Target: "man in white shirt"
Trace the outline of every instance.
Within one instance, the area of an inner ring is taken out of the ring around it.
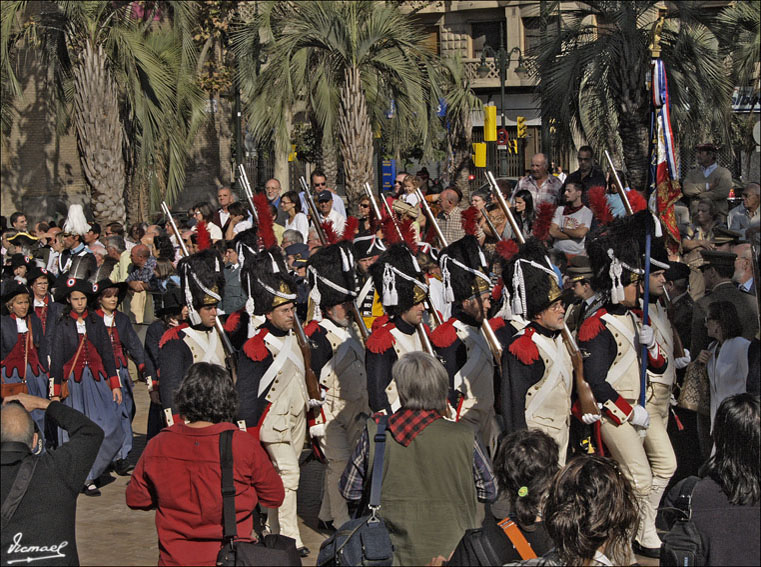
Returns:
[[[593,214],[591,210],[582,204],[583,191],[581,185],[574,182],[566,184],[565,193],[566,205],[557,208],[549,231],[554,240],[554,249],[569,256],[581,255],[585,254],[584,241],[593,220]]]
[[[224,235],[230,216],[228,209],[229,205],[235,201],[234,195],[229,187],[220,187],[217,196],[220,207],[215,213],[213,221],[222,231]]]
[[[733,282],[736,283],[739,290],[755,296],[755,287],[752,256],[752,249],[750,243],[741,243],[732,247],[731,252],[736,255],[734,267],[734,273],[732,277]]]
[[[334,200],[333,193],[328,190],[323,190],[316,196],[317,206],[320,216],[319,222],[322,223],[330,221],[336,234],[340,237],[343,233],[346,221],[346,217],[337,212],[333,206]]]

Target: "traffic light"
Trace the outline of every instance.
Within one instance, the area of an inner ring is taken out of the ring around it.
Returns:
[[[517,124],[517,138],[525,138],[527,133],[527,127],[525,123],[525,117],[521,116],[517,116],[516,120]]]
[[[472,143],[474,152],[473,160],[475,167],[486,167],[486,143],[480,142],[482,143]]]
[[[516,139],[510,139],[512,140],[508,140],[508,145],[507,143],[508,151],[509,153],[518,155],[518,140]]]
[[[492,105],[484,106],[484,141],[497,141],[496,116],[496,106]]]

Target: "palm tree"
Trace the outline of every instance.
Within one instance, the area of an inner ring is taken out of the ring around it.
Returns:
[[[460,59],[451,58],[442,60],[441,66],[442,86],[446,109],[447,135],[446,133],[447,153],[450,157],[448,164],[448,172],[450,183],[455,183],[462,192],[467,195],[469,187],[469,165],[471,160],[472,122],[472,111],[482,108],[482,102],[472,91]]]
[[[240,27],[233,35],[234,48],[241,70],[241,84],[246,94],[249,121],[257,137],[288,139],[284,116],[297,100],[303,100],[316,117],[325,135],[338,131],[338,142],[345,172],[347,196],[355,204],[363,191],[364,183],[371,180],[373,168],[373,124],[379,124],[392,99],[396,109],[396,119],[424,139],[429,137],[430,111],[425,84],[429,76],[431,55],[424,47],[408,18],[395,7],[386,3],[363,1],[270,2],[263,5],[255,22]],[[267,65],[258,77],[252,73],[252,47],[260,29],[264,31]]]
[[[650,28],[657,15],[656,0],[635,1],[591,1],[579,4],[579,8],[563,13],[562,24],[554,34],[552,25],[545,40],[532,52],[542,105],[551,114],[542,118],[556,121],[558,150],[570,149],[573,134],[580,131],[598,152],[608,148],[621,157],[634,187],[644,188],[647,180],[650,100],[646,82],[649,73],[651,56],[648,50]],[[681,2],[678,10],[667,13],[661,41],[661,57],[667,69],[670,94],[672,123],[678,139],[691,142],[709,134],[723,142],[729,140],[731,84],[714,35],[709,28],[698,20],[700,3]]]
[[[156,201],[160,195],[172,199],[184,185],[185,162],[194,133],[203,117],[200,90],[192,82],[196,52],[188,33],[194,9],[193,3],[173,2],[154,2],[142,15],[136,12],[132,4],[102,0],[87,2],[58,1],[41,3],[37,19],[30,19],[26,1],[4,2],[2,6],[3,49],[7,30],[24,29],[22,36],[45,57],[57,89],[60,112],[59,121],[64,127],[69,119],[74,125],[82,168],[91,192],[95,220],[101,223],[126,220],[125,194],[129,187],[143,187]],[[3,53],[3,74],[15,94],[12,49]],[[147,200],[138,193],[129,202],[132,220],[147,210]]]

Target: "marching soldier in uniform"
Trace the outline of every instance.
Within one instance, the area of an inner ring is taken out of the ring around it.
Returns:
[[[514,335],[529,323],[521,315],[512,312],[511,303],[512,299],[510,291],[512,273],[509,269],[512,259],[519,250],[515,241],[509,240],[503,245],[497,246],[496,250],[501,258],[502,272],[492,292],[493,311],[497,314],[488,321],[499,341],[503,352],[508,346]],[[500,377],[496,376],[498,382]]]
[[[572,257],[566,270],[567,276],[567,282],[574,295],[574,304],[566,311],[566,323],[569,329],[572,333],[576,333],[581,324],[585,318],[596,310],[595,302],[599,300],[591,285],[592,271],[590,266],[588,257],[580,255]]]
[[[355,237],[353,243],[354,253],[357,263],[357,306],[367,329],[372,329],[374,321],[383,315],[383,307],[370,275],[370,267],[386,249],[374,234],[367,234]]]
[[[308,556],[309,550],[302,544],[297,517],[297,492],[300,476],[299,459],[306,437],[306,415],[308,404],[319,404],[319,401],[309,401],[306,388],[304,358],[293,330],[295,322],[294,310],[297,296],[293,278],[289,275],[279,248],[270,248],[259,253],[247,266],[255,315],[264,316],[264,322],[244,344],[238,356],[238,380],[236,385],[240,400],[239,416],[249,433],[258,437],[269,455],[282,480],[286,492],[281,508],[268,510],[269,529],[273,533],[278,533],[294,539],[302,557]]]
[[[535,239],[529,239],[508,267],[512,275],[508,281],[512,282],[513,312],[521,315],[530,322],[513,336],[508,347],[503,351],[502,368],[501,407],[507,433],[522,429],[537,429],[546,433],[558,443],[560,466],[565,464],[569,435],[573,381],[572,361],[561,335],[564,322],[564,302],[569,299],[570,292],[561,290],[555,272],[548,266],[543,245]]]
[[[605,305],[582,323],[578,333],[579,347],[587,355],[584,361],[585,378],[590,385],[598,404],[602,404],[601,432],[602,438],[612,457],[619,462],[624,473],[632,484],[641,509],[640,520],[634,543],[634,550],[645,555],[661,545],[655,530],[655,507],[650,504],[651,493],[655,497],[653,489],[653,474],[642,440],[651,420],[648,412],[639,402],[641,387],[639,358],[642,344],[647,346],[649,370],[656,375],[666,371],[668,362],[655,339],[651,327],[642,324],[633,310],[639,308],[639,294],[644,272],[642,268],[643,261],[639,244],[632,236],[642,226],[642,213],[616,221],[588,239],[586,247],[594,274],[592,282],[596,292],[605,298]]]
[[[481,271],[486,262],[475,237],[470,234],[442,249],[440,259],[446,300],[452,302],[452,317],[434,330],[431,336],[437,355],[446,368],[450,382],[449,400],[454,420],[468,422],[485,445],[494,451],[499,433],[494,412],[494,361],[489,346],[481,331],[481,325],[490,308],[490,277]]]
[[[188,308],[189,320],[169,329],[162,337],[159,343],[159,357],[158,384],[161,404],[168,422],[177,415],[177,409],[174,403],[174,396],[187,370],[195,362],[206,362],[225,367],[225,354],[222,340],[215,326],[217,307],[224,291],[224,278],[221,259],[217,251],[208,249],[181,259],[177,266],[181,280],[181,287],[184,301]]]
[[[376,290],[382,290],[381,297],[384,309],[390,318],[379,327],[376,321],[376,328],[367,339],[365,364],[367,373],[368,398],[370,407],[373,412],[384,411],[392,413],[400,407],[397,389],[391,377],[391,367],[404,353],[424,350],[419,333],[426,331],[421,327],[428,287],[419,280],[422,276],[410,251],[405,244],[398,243],[389,247],[371,267],[371,273]]]
[[[352,323],[351,304],[355,296],[355,273],[354,260],[350,244],[340,243],[319,250],[310,258],[307,275],[312,291],[310,298],[321,311],[322,321],[312,320],[305,330],[314,345],[311,355],[311,366],[319,380],[324,396],[322,411],[325,422],[309,429],[323,428],[325,435],[319,436],[320,444],[327,461],[322,505],[318,516],[321,522],[339,527],[350,519],[346,501],[337,489],[339,481],[358,439],[369,410],[367,398],[367,378],[365,370],[365,349]]]

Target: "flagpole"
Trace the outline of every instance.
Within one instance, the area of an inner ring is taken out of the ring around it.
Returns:
[[[664,11],[659,11],[659,17],[653,24],[650,48],[651,54],[651,85],[652,97],[651,110],[649,182],[647,186],[646,197],[649,211],[650,198],[657,183],[657,173],[654,169],[657,165],[658,139],[658,110],[660,93],[658,71],[658,61],[660,57],[660,34],[665,18]],[[649,283],[650,271],[650,263],[652,236],[651,223],[646,223],[643,310],[642,325],[647,325],[649,320],[649,309],[650,287]],[[648,349],[646,345],[641,346],[641,379],[639,403],[644,407],[646,403],[647,371],[648,361]],[[657,199],[655,199],[655,208],[657,214]]]

